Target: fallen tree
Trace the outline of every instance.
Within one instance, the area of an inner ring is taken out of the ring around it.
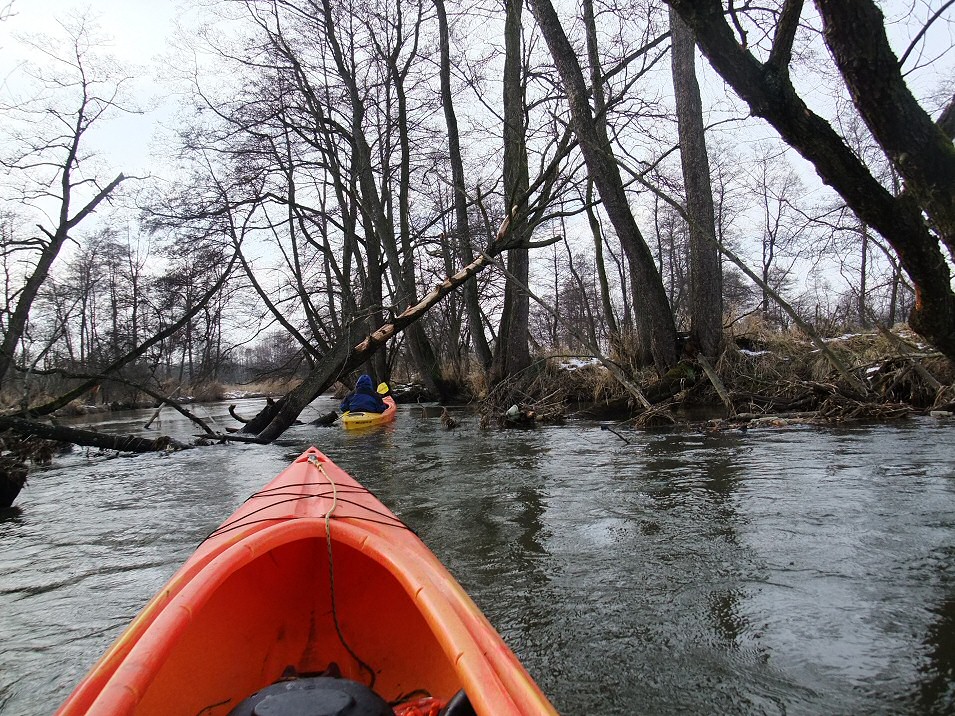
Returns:
[[[336,343],[318,362],[307,378],[273,405],[268,406],[239,431],[247,436],[251,434],[260,442],[267,443],[273,441],[295,422],[304,408],[330,387],[341,377],[365,362],[391,339],[421,318],[429,310],[455,289],[470,280],[494,262],[494,257],[513,246],[508,241],[513,216],[507,216],[488,249],[460,270],[437,285],[415,305],[409,307],[393,319],[357,343],[347,335]],[[525,242],[523,248],[535,248],[552,242]]]
[[[25,438],[35,438],[123,452],[150,452],[183,449],[191,447],[168,436],[163,436],[153,439],[127,435],[112,435],[84,429],[40,422],[12,416],[0,416],[0,431],[12,431]]]

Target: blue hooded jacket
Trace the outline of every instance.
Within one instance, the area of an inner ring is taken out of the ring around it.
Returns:
[[[355,390],[348,394],[342,402],[340,408],[343,412],[347,411],[356,412],[374,412],[379,413],[384,412],[387,406],[375,390],[370,376],[363,374],[359,378],[356,384]]]

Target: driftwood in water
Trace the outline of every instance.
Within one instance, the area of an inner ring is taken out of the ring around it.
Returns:
[[[735,415],[736,411],[733,403],[725,386],[719,376],[706,358],[702,354],[698,354],[697,359],[721,400],[731,415]]]
[[[198,426],[208,435],[212,435],[214,432],[203,420],[188,410],[178,402],[170,398],[161,395],[147,387],[139,385],[134,385],[135,388],[142,391],[162,402],[150,420],[144,427],[144,429],[149,429],[150,425],[158,416],[164,406],[168,406],[185,417]]]
[[[233,404],[229,406],[228,410],[230,414],[236,421],[246,425],[253,421],[254,419],[247,418],[239,415],[236,411],[237,405]],[[266,398],[266,405],[263,411],[267,411],[275,407],[276,401],[270,396]]]
[[[309,424],[319,426],[327,427],[335,423],[339,416],[337,412],[333,410],[310,422]]]
[[[10,430],[22,436],[35,436],[44,439],[125,452],[153,452],[171,449],[184,449],[190,447],[167,436],[151,439],[125,435],[113,435],[87,430],[38,422],[17,417],[0,416],[0,430]]]

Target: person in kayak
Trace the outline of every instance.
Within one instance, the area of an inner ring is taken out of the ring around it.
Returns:
[[[363,374],[358,379],[354,390],[347,395],[339,405],[342,412],[370,412],[381,413],[385,411],[387,406],[374,388],[372,379],[368,374]]]

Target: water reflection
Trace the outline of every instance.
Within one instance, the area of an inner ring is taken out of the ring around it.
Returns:
[[[364,483],[415,529],[465,586],[563,714],[678,714],[955,713],[955,427],[932,423],[834,431],[804,429],[722,434],[634,433],[628,445],[593,424],[525,431],[481,431],[474,417],[462,413],[458,430],[445,431],[435,410],[401,406],[397,423],[365,434],[307,425],[292,427],[283,446],[216,446],[179,454],[94,461],[81,454],[33,475],[15,510],[0,516],[0,714],[45,715],[204,536],[241,502],[312,443]],[[101,428],[121,432],[146,420],[141,415],[103,418]],[[303,421],[337,407],[334,401],[320,398]],[[194,429],[164,416],[164,427],[188,436]],[[225,405],[204,407],[207,414],[229,420]],[[252,401],[237,412],[255,414]]]
[[[18,505],[14,505],[6,508],[0,508],[0,525],[6,522],[18,522],[22,517],[22,508]],[[2,532],[0,532],[0,536],[2,536]]]
[[[955,711],[955,594],[941,603],[935,610],[935,620],[928,629],[925,642],[927,661],[919,668],[921,680],[916,693],[915,702],[923,714],[949,714]]]

